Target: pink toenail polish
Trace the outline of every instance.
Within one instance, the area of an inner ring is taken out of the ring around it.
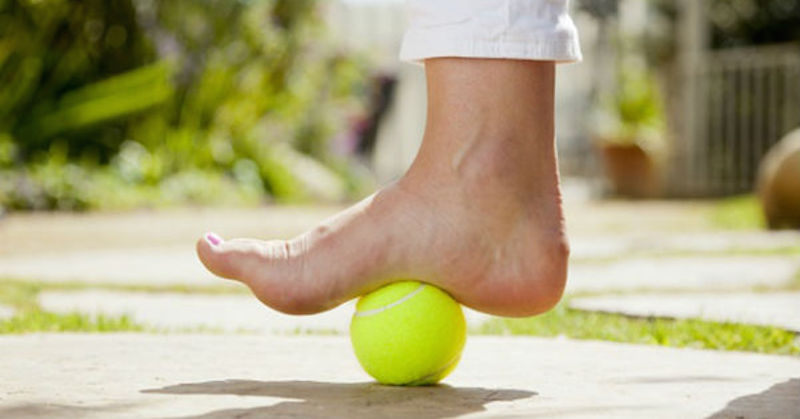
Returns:
[[[214,233],[212,232],[208,232],[205,236],[205,238],[211,245],[216,246],[220,244],[223,240],[223,239]]]

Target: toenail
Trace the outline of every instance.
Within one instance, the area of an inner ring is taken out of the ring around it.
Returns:
[[[223,240],[223,239],[216,234],[212,232],[208,232],[205,236],[206,241],[210,243],[212,246],[216,246],[220,244]]]

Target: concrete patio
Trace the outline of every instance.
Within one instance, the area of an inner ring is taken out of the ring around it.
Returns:
[[[288,237],[311,226],[337,209],[268,208],[253,210],[210,210],[123,214],[10,216],[0,223],[0,279],[44,284],[36,299],[41,308],[53,313],[128,314],[136,322],[170,334],[56,334],[0,335],[0,417],[26,418],[119,417],[219,418],[240,417],[533,417],[610,418],[631,417],[800,418],[800,361],[799,357],[670,348],[563,339],[470,336],[460,367],[441,386],[426,388],[393,388],[376,385],[358,367],[346,335],[353,302],[318,316],[292,317],[269,310],[241,290],[243,286],[213,277],[202,268],[193,252],[193,240],[207,229],[229,236]],[[692,216],[695,207],[659,203],[628,218],[619,203],[570,210],[573,259],[567,292],[579,308],[636,315],[705,318],[795,329],[797,312],[791,300],[800,265],[798,232],[708,231]],[[474,327],[490,317],[467,309],[468,322]],[[157,289],[171,285],[196,289],[191,294]],[[77,281],[85,285],[55,289],[46,287]],[[0,307],[0,317],[14,315],[12,307]],[[128,290],[119,286],[147,286],[146,290]],[[187,329],[222,333],[187,334]],[[723,294],[735,299],[726,305]],[[578,216],[590,212],[593,219]]]
[[[285,337],[273,336],[105,334],[100,335],[48,334],[0,337],[4,355],[0,362],[0,417],[27,418],[57,417],[118,418],[164,417],[173,418],[326,417],[410,417],[429,418],[462,417],[664,418],[685,417],[752,418],[800,418],[800,358],[552,339],[492,337],[469,337],[460,367],[440,386],[417,388],[386,387],[372,383],[357,364],[346,337],[305,336]]]

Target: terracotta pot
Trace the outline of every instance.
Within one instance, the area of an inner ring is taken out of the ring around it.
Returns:
[[[657,166],[651,156],[637,144],[618,144],[607,142],[600,142],[600,150],[605,169],[606,176],[608,180],[613,194],[620,196],[632,198],[642,198],[653,197],[659,194],[659,183]]]

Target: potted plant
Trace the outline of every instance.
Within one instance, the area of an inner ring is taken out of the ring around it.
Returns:
[[[592,128],[592,136],[601,157],[610,189],[613,195],[635,198],[653,197],[660,193],[660,183],[661,162],[664,152],[664,114],[654,77],[643,68],[630,65],[620,67],[616,85],[602,98],[593,115]]]

